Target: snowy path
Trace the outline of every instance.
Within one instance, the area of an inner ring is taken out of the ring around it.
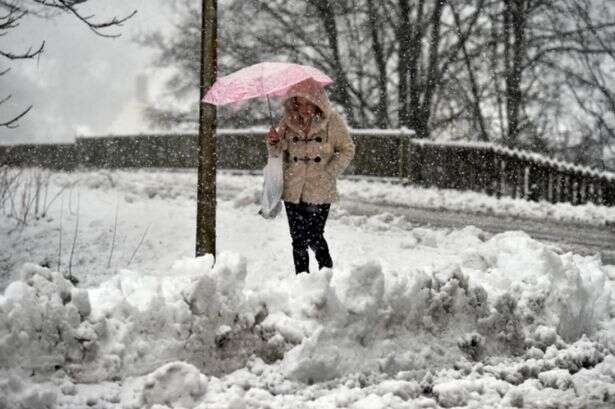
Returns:
[[[193,257],[196,203],[181,184],[181,194],[174,198],[160,197],[149,197],[141,191],[132,192],[133,184],[109,189],[82,187],[80,191],[81,203],[88,203],[80,211],[79,230],[71,272],[80,280],[80,286],[89,287],[98,285],[123,269],[158,275],[166,275],[176,260]],[[227,189],[224,183],[218,188],[217,243],[218,252],[230,251],[245,255],[248,260],[248,281],[258,285],[260,278],[250,273],[266,271],[272,276],[287,277],[292,273],[292,259],[287,222],[284,212],[274,220],[266,220],[258,215],[253,192],[240,187]],[[364,217],[344,214],[337,205],[332,211],[327,227],[329,244],[339,266],[343,268],[355,262],[378,258],[384,267],[395,266],[420,266],[439,267],[459,258],[455,251],[449,256],[431,246],[421,246],[420,251],[400,251],[414,243],[407,224],[394,225],[377,217]],[[22,263],[31,262],[56,267],[58,263],[60,204],[51,208],[48,218],[31,223],[19,229],[13,228],[14,220],[0,218],[0,231],[5,226],[8,233],[0,237],[0,292],[11,282],[18,279]],[[65,204],[62,220],[62,271],[66,272],[70,257],[76,219],[76,209],[71,213]],[[120,200],[117,234],[112,262],[108,263],[113,235],[116,200]],[[145,233],[143,245],[134,250]],[[378,246],[370,245],[376,239]]]
[[[408,229],[419,226],[454,229],[472,225],[490,233],[495,234],[513,230],[523,230],[534,239],[556,245],[564,250],[583,255],[591,255],[600,253],[603,264],[615,264],[615,229],[604,226],[596,226],[587,224],[560,222],[552,220],[540,220],[515,216],[490,215],[442,209],[437,210],[385,203],[375,203],[371,201],[348,197],[342,192],[342,199],[338,206],[349,214],[357,216],[371,216],[386,213],[403,218],[408,224]],[[229,200],[238,194],[239,190],[227,185],[218,191],[220,197]],[[378,184],[378,181],[370,180],[371,183]]]
[[[446,228],[458,228],[473,225],[485,231],[495,234],[513,230],[521,230],[526,232],[534,239],[554,244],[565,250],[584,255],[589,255],[600,252],[603,264],[615,264],[615,231],[605,227],[592,226],[509,217],[480,215],[455,211],[422,209],[397,205],[382,205],[356,200],[350,201],[343,201],[342,207],[352,214],[369,216],[385,212],[404,217],[408,222],[416,225]]]
[[[583,225],[549,219],[539,220],[536,215],[552,212],[556,217],[580,214],[582,220],[597,221],[592,217],[603,209],[590,209],[587,216],[582,208],[556,208],[545,206],[532,209],[535,204],[506,201],[490,203],[480,195],[435,190],[425,191],[397,186],[387,181],[344,181],[341,185],[342,200],[332,208],[328,232],[335,253],[343,264],[350,263],[356,256],[348,242],[356,239],[363,248],[370,235],[377,235],[380,241],[390,243],[383,255],[366,248],[361,252],[368,257],[374,256],[399,265],[422,265],[434,259],[427,254],[399,257],[399,249],[409,245],[412,240],[408,235],[413,228],[423,226],[447,230],[473,225],[491,234],[512,230],[523,230],[536,239],[555,244],[564,250],[586,255],[600,252],[604,264],[615,264],[615,233],[604,226],[588,224]],[[96,285],[124,268],[145,272],[164,274],[178,258],[191,257],[194,246],[195,176],[194,171],[142,170],[137,172],[123,171],[102,171],[63,176],[58,174],[59,180],[81,178],[84,184],[80,189],[82,201],[89,205],[82,209],[79,234],[73,267],[85,287]],[[287,274],[292,262],[289,249],[288,230],[284,215],[270,223],[255,215],[262,176],[224,172],[220,176],[218,188],[220,214],[219,227],[219,248],[245,254],[256,265],[249,267],[260,271],[262,263],[271,263],[280,275]],[[27,261],[58,266],[60,204],[58,200],[47,219],[36,222],[24,229],[14,229],[14,220],[0,219],[0,229],[8,233],[0,238],[0,292],[18,276],[19,267]],[[76,194],[72,194],[73,210],[69,209],[70,196],[65,197],[63,217],[62,264],[66,269],[74,235]],[[108,266],[115,209],[120,198],[117,245],[112,264]],[[480,211],[509,211],[512,216],[487,214],[457,210],[434,210],[444,202],[458,209],[467,205]],[[131,264],[129,260],[142,235],[151,224],[146,239]],[[236,228],[237,219],[245,220],[246,230],[241,231]],[[406,199],[418,205],[404,206]],[[533,218],[525,218],[519,215],[530,214]],[[369,228],[366,238],[364,228],[366,224]],[[433,208],[424,208],[420,203]]]

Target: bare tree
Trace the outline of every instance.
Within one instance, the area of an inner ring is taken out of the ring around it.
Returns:
[[[0,0],[0,22],[0,36],[4,36],[9,32],[18,28],[27,16],[44,19],[50,19],[60,14],[69,14],[84,24],[97,35],[104,37],[119,37],[121,33],[106,33],[109,28],[119,26],[136,14],[136,10],[122,18],[113,17],[106,20],[96,20],[94,15],[87,15],[80,12],[80,7],[92,0]],[[31,47],[24,51],[10,51],[0,47],[0,57],[8,61],[38,58],[44,53],[45,41],[40,44],[35,50]],[[25,116],[34,106],[30,105],[21,112],[7,120],[0,120],[0,127],[11,128],[17,127],[19,120]],[[9,94],[0,100],[0,106],[11,99],[13,95]],[[0,76],[5,75],[10,71],[10,67],[0,71]]]
[[[332,102],[343,110],[351,126],[370,127],[410,127],[422,138],[459,138],[498,142],[514,147],[535,149],[547,153],[561,153],[583,141],[585,148],[591,140],[607,149],[613,142],[613,79],[608,67],[614,60],[612,50],[615,38],[614,5],[608,0],[562,0],[555,2],[544,0],[342,0],[338,1],[276,0],[261,3],[230,0],[220,10],[220,17],[219,68],[223,74],[263,60],[289,60],[315,66],[330,74],[337,81],[330,89]],[[162,66],[180,65],[166,87],[178,98],[182,92],[193,92],[198,76],[196,56],[199,38],[199,22],[192,1],[182,0],[177,6],[180,31],[170,39],[154,33],[147,39],[149,44],[160,49],[159,60]],[[246,125],[266,120],[266,110],[255,100],[239,111],[221,109],[221,126]],[[196,124],[198,107],[192,104],[187,111],[176,110],[170,103],[168,109],[151,109],[152,118],[170,124]]]

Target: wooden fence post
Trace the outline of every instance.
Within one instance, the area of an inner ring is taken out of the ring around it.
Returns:
[[[527,181],[527,170],[528,164],[525,159],[521,159],[519,169],[519,177],[520,175],[519,182],[519,199],[527,199],[528,191],[529,189]]]
[[[608,189],[609,181],[606,177],[602,177],[600,178],[599,191],[599,204],[604,205],[606,205],[607,199],[607,193]]]
[[[590,196],[590,201],[595,204],[599,204],[600,202],[600,191],[601,183],[599,178],[595,175],[592,178],[592,192]]]
[[[586,204],[587,202],[587,198],[589,187],[588,179],[589,175],[585,172],[583,172],[579,183],[578,194],[578,203],[581,204]]]
[[[499,200],[505,193],[507,179],[506,175],[507,171],[507,164],[506,160],[502,156],[502,155],[498,153],[497,158],[497,167],[498,181],[497,192],[496,196]]]
[[[568,182],[569,180],[568,187],[568,194],[569,198],[568,200],[571,204],[575,205],[575,198],[576,182],[576,178],[574,174],[575,173],[569,173],[568,176]]]
[[[420,143],[418,143],[412,140],[409,140],[408,159],[408,173],[407,175],[408,183],[416,184],[420,184],[423,180],[421,170],[423,166],[423,162]]]
[[[558,171],[559,178],[558,191],[558,202],[564,202],[568,201],[567,196],[567,190],[566,188],[567,178],[564,170],[560,168]]]
[[[544,180],[544,177],[536,164],[530,162],[529,170],[527,180],[527,184],[528,190],[526,196],[527,200],[536,201],[540,201],[542,194],[542,180]]]
[[[540,191],[541,189],[540,196],[541,199],[548,203],[549,199],[550,177],[548,165],[544,163],[542,163],[540,167],[541,176]]]
[[[604,201],[606,206],[614,206],[615,204],[615,180],[611,179],[608,179],[606,183],[606,189]]]
[[[557,203],[557,197],[559,190],[559,173],[557,173],[557,170],[554,165],[550,165],[549,168],[549,173],[550,177],[551,185],[549,188],[551,203]]]
[[[511,192],[510,194],[513,199],[517,199],[517,188],[518,180],[517,182],[518,174],[518,164],[516,160],[509,160],[507,164],[509,169],[507,173],[508,173],[508,177],[510,181]]]
[[[434,175],[433,152],[433,147],[428,144],[424,144],[421,146],[422,160],[422,169],[423,173],[422,184],[425,187],[430,187],[433,185]]]
[[[400,132],[399,151],[399,176],[403,184],[408,182],[409,165],[410,147],[410,138],[412,134],[407,127],[402,127]]]

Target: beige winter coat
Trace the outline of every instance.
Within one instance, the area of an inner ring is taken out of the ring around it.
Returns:
[[[354,156],[355,146],[348,132],[348,128],[340,115],[331,109],[328,98],[322,86],[312,81],[306,81],[291,88],[285,97],[284,101],[285,113],[277,129],[281,140],[272,145],[267,143],[269,155],[276,157],[283,154],[283,162],[284,186],[282,200],[294,203],[305,202],[316,204],[331,203],[339,200],[336,181],[337,177],[345,170]],[[323,113],[322,117],[316,116],[306,136],[299,127],[293,120],[293,106],[291,98],[297,96],[303,97],[320,108]]]

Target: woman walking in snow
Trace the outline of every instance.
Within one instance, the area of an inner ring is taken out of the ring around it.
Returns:
[[[340,115],[332,110],[324,88],[315,80],[306,80],[292,87],[283,99],[284,113],[277,130],[272,127],[267,135],[267,147],[269,155],[276,157],[283,154],[283,164],[284,185],[282,198],[286,211],[292,243],[293,260],[296,274],[304,272],[309,273],[308,247],[313,250],[319,269],[333,266],[327,242],[324,237],[324,230],[331,203],[339,200],[336,182],[337,177],[344,171],[354,156],[355,146],[348,132],[348,128]]]

